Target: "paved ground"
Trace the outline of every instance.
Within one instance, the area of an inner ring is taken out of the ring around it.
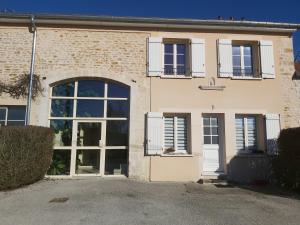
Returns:
[[[164,225],[168,224],[175,225],[191,225],[195,224],[202,225],[254,225],[258,224],[265,225],[285,225],[300,224],[300,200],[290,196],[282,197],[234,187],[221,188],[210,185],[203,185],[192,183],[145,183],[122,179],[118,180],[94,179],[44,181],[17,190],[6,192],[0,192],[0,225],[69,225],[85,224],[120,225],[140,225],[147,224]],[[62,203],[48,202],[54,198],[62,198],[65,197],[70,199]]]

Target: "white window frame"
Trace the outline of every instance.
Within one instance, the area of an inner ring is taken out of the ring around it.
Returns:
[[[189,138],[188,131],[189,133],[188,117],[185,115],[164,115],[163,118],[163,131],[164,131],[165,127],[165,117],[171,117],[175,120],[173,120],[173,125],[174,131],[173,129],[174,135],[174,150],[176,150],[172,153],[179,154],[190,154],[189,151]],[[185,118],[187,123],[186,127],[187,135],[187,149],[183,150],[178,150],[178,143],[177,136],[178,138],[177,129],[177,123],[178,117],[183,117]],[[164,152],[168,149],[165,148],[165,136],[164,134],[165,132],[163,132],[163,152]],[[168,154],[170,154],[169,152]]]
[[[162,59],[163,71],[163,76],[166,77],[176,77],[176,78],[180,77],[184,78],[185,77],[191,77],[190,68],[189,70],[190,61],[190,57],[188,53],[189,51],[189,46],[188,42],[184,41],[163,41],[163,55]],[[173,69],[174,73],[172,74],[166,74],[165,71],[165,45],[168,44],[173,45]],[[178,64],[177,63],[177,45],[178,45],[181,44],[185,45],[185,74],[177,74],[177,68]]]
[[[255,118],[255,129],[256,141],[256,145],[255,147],[257,150],[258,146],[258,131],[257,120],[257,116],[253,115],[236,115],[235,119],[236,118],[241,118],[243,119],[244,127],[243,133],[244,135],[244,150],[238,150],[238,153],[242,154],[245,153],[250,154],[248,153],[253,153],[253,149],[249,149],[248,142],[248,121],[247,123],[248,117],[252,117]]]
[[[115,146],[107,145],[106,140],[106,133],[107,121],[129,121],[130,115],[130,107],[128,117],[107,117],[108,101],[114,100],[118,100],[127,101],[130,106],[130,97],[126,98],[122,97],[108,97],[108,85],[110,81],[98,79],[104,82],[104,97],[78,97],[78,82],[82,79],[76,79],[69,82],[74,82],[74,95],[70,97],[62,96],[52,96],[54,86],[51,86],[49,96],[48,121],[48,127],[50,127],[51,120],[72,120],[72,141],[70,146],[62,146],[54,144],[53,149],[58,151],[63,150],[70,150],[71,157],[70,168],[70,175],[46,175],[46,177],[62,178],[67,177],[93,176],[110,177],[124,177],[124,175],[105,175],[105,167],[106,151],[121,150],[128,151],[129,147],[129,142],[127,146]],[[99,173],[89,174],[77,174],[75,170],[76,164],[76,158],[77,150],[85,150],[87,151],[91,149],[96,149],[100,151],[100,164]],[[99,146],[77,146],[77,137],[78,123],[81,122],[101,123],[102,134],[102,140]],[[77,117],[77,100],[104,100],[104,112],[103,117]],[[51,115],[52,101],[58,99],[73,100],[73,111],[71,117],[55,117]],[[127,166],[128,164],[128,160],[127,158]],[[128,133],[130,132],[128,129]]]
[[[234,72],[234,64],[233,67],[233,77],[240,77],[253,78],[255,77],[254,64],[253,45],[249,44],[232,44],[232,47],[239,47],[240,51],[240,56],[241,74],[239,75],[235,75]],[[246,75],[245,72],[245,68],[244,47],[251,47],[251,54],[252,70],[252,74],[250,75]],[[234,56],[232,52],[232,57]]]
[[[204,145],[218,145],[221,143],[215,144],[212,143],[212,138],[214,137],[218,137],[218,143],[220,140],[220,135],[219,128],[220,130],[219,123],[219,117],[215,116],[204,116],[203,119],[203,141]],[[210,137],[210,144],[205,144],[204,142],[204,138],[206,137]],[[204,131],[204,128],[209,128],[210,130],[211,135],[210,133],[210,135],[206,135]],[[210,124],[208,125],[204,125],[204,118],[209,118]],[[212,118],[217,118],[217,125],[212,125]],[[218,134],[216,135],[212,134],[212,130],[213,128],[217,128]]]
[[[6,113],[5,118],[5,120],[0,120],[2,122],[4,121],[5,122],[5,126],[7,126],[8,121],[11,122],[24,122],[23,126],[24,124],[25,126],[25,114],[24,116],[24,120],[8,120],[8,115],[9,107],[23,107],[21,106],[26,107],[22,105],[13,105],[11,106],[7,106],[5,107],[1,106],[0,109],[5,109]],[[1,127],[1,123],[0,125]]]

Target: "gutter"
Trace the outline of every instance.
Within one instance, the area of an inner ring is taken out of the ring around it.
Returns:
[[[35,22],[35,18],[34,15],[31,15],[30,20],[31,23],[30,32],[33,33],[32,48],[31,60],[30,71],[30,78],[28,96],[26,108],[25,121],[25,125],[30,125],[30,115],[31,111],[32,93],[33,80],[34,72],[35,58],[36,48],[36,44],[37,30]]]
[[[119,27],[152,28],[175,29],[190,29],[199,30],[203,29],[212,30],[222,30],[245,31],[283,32],[290,33],[294,32],[300,29],[300,24],[290,23],[259,22],[253,21],[242,21],[220,20],[209,20],[187,19],[178,19],[156,18],[132,17],[123,17],[101,16],[92,16],[70,15],[60,15],[38,14],[34,16],[36,24],[41,25],[62,25],[69,26],[67,25],[88,26],[104,26]],[[0,14],[0,23],[13,24],[24,24],[28,23],[29,14],[24,14],[7,13],[3,14]]]

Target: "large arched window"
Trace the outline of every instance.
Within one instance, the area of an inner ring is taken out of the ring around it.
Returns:
[[[128,86],[118,83],[101,80],[94,80],[78,80],[61,83],[52,87],[51,90],[49,120],[49,126],[53,128],[55,132],[55,148],[51,167],[48,172],[49,175],[104,175],[127,174],[128,137],[129,121],[129,98],[130,90]]]

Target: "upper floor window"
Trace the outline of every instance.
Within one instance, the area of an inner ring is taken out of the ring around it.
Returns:
[[[253,46],[249,45],[233,45],[232,48],[233,68],[233,76],[239,76],[252,77],[254,76],[253,63]]]
[[[24,106],[0,106],[0,126],[2,126],[25,125],[25,117],[26,107]]]
[[[185,43],[177,43],[165,42],[164,45],[164,74],[167,75],[186,75],[188,71],[187,64],[187,44]]]

